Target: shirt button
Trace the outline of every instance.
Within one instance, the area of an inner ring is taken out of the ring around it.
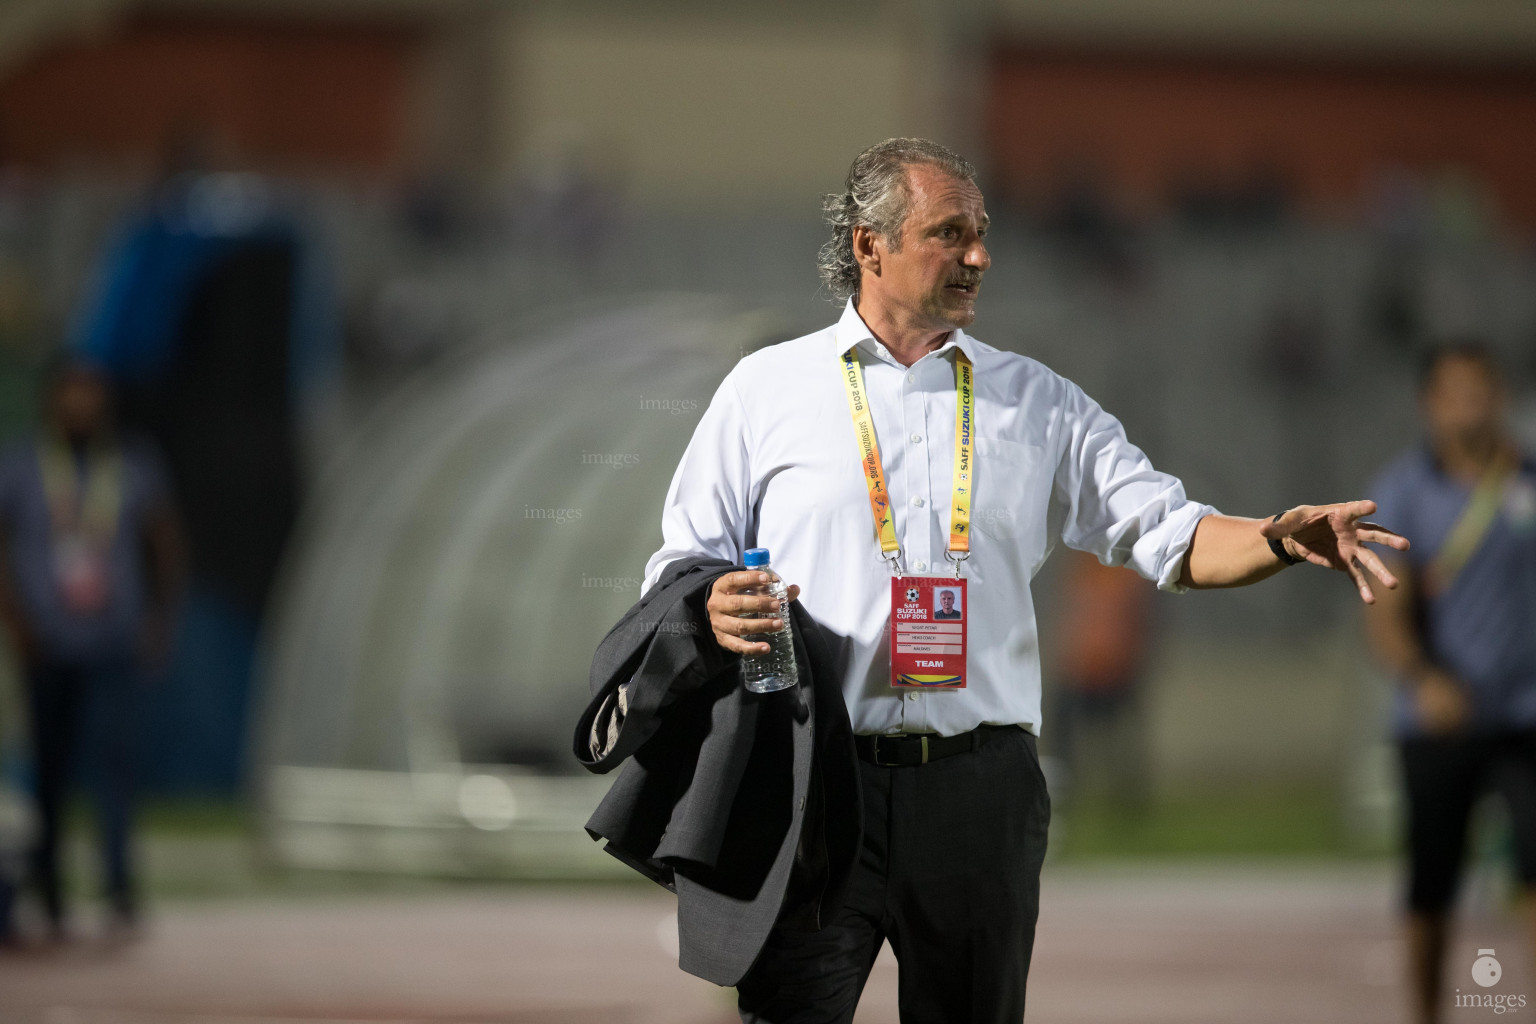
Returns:
[[[909,692],[906,698],[910,701],[916,701],[920,698],[920,693],[916,692]]]
[[[914,563],[914,568],[920,571],[926,570],[927,564],[925,561],[919,560]]]
[[[925,503],[924,499],[920,496],[914,496],[911,501],[912,506],[920,508],[923,507]]]
[[[911,437],[911,441],[914,443],[921,443],[923,439],[922,434],[914,433]]]
[[[908,382],[911,383],[916,381],[916,373],[908,373],[907,378]]]

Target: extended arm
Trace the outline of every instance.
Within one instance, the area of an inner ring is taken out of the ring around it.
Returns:
[[[1270,548],[1269,539],[1278,541],[1291,557],[1350,574],[1365,604],[1377,600],[1367,574],[1374,575],[1387,590],[1398,587],[1398,580],[1366,544],[1379,544],[1398,550],[1407,550],[1407,539],[1361,519],[1377,510],[1374,501],[1357,501],[1323,506],[1297,506],[1271,522],[1210,514],[1199,521],[1184,561],[1179,583],[1197,589],[1244,586],[1271,576],[1286,565]]]
[[[1201,518],[1190,544],[1179,580],[1181,585],[1195,589],[1202,589],[1240,586],[1260,581],[1280,571],[1286,564],[1276,557],[1260,530],[1263,520],[1212,514]]]

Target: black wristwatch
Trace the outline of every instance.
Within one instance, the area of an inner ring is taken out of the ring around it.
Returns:
[[[1282,563],[1288,566],[1299,564],[1306,559],[1294,557],[1287,552],[1281,540],[1274,538],[1267,538],[1268,544],[1271,550]],[[1272,521],[1276,522],[1286,513],[1282,512],[1275,515]]]

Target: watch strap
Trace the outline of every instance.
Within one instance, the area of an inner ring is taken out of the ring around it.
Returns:
[[[1266,538],[1270,549],[1282,563],[1288,566],[1299,564],[1306,559],[1293,557],[1286,549],[1281,540],[1274,538]],[[1285,514],[1284,512],[1275,514],[1272,521],[1276,522]]]

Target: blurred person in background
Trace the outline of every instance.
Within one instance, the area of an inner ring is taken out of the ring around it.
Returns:
[[[1117,810],[1130,814],[1144,810],[1147,796],[1146,743],[1141,684],[1149,647],[1150,592],[1133,572],[1102,564],[1090,554],[1068,551],[1068,566],[1060,596],[1061,611],[1057,632],[1057,686],[1053,688],[1050,740],[1058,774],[1051,776],[1054,799],[1063,804],[1068,794],[1077,795],[1082,779],[1081,749],[1085,740],[1104,739],[1095,749],[1101,751],[1109,795]]]
[[[163,790],[234,794],[241,784],[254,658],[267,599],[303,495],[302,437],[321,417],[339,349],[336,306],[322,249],[304,227],[299,198],[249,169],[235,141],[215,126],[191,121],[166,138],[160,176],[146,199],[129,212],[102,248],[72,324],[68,347],[102,367],[113,382],[121,422],[153,440],[163,457],[182,514],[190,557],[189,583],[175,660],[145,714],[146,735],[154,741],[143,764],[146,783]]]
[[[66,937],[66,917],[59,860],[62,822],[74,767],[84,762],[92,771],[111,922],[120,931],[135,925],[138,910],[129,849],[135,769],[136,715],[147,675],[165,663],[170,650],[182,576],[182,542],[166,478],[157,454],[145,443],[120,436],[113,426],[109,384],[96,366],[71,357],[52,366],[45,381],[42,429],[0,455],[0,613],[27,681],[38,825],[30,866],[55,938]]]
[[[1508,803],[1529,922],[1536,929],[1536,797],[1536,465],[1518,449],[1505,424],[1505,388],[1490,349],[1466,340],[1436,348],[1424,359],[1419,401],[1427,438],[1387,467],[1373,489],[1383,524],[1411,539],[1412,550],[1392,560],[1404,587],[1385,593],[1367,616],[1368,637],[1377,655],[1399,680],[1393,716],[1407,798],[1408,944],[1416,1019],[1426,1024],[1440,1019],[1443,965],[1473,809],[1482,793],[1496,789]]]
[[[11,947],[18,942],[14,913],[16,897],[25,878],[27,860],[35,839],[35,813],[28,792],[31,773],[26,757],[24,699],[16,672],[6,672],[0,679],[0,948]]]

